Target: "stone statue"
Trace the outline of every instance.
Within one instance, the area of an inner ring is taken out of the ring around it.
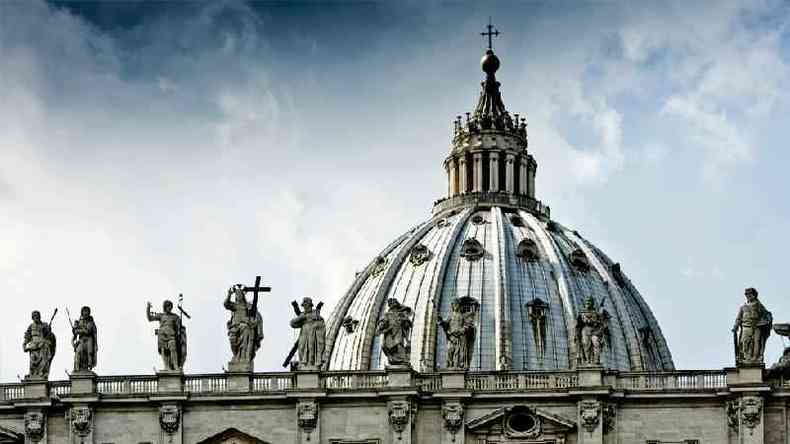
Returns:
[[[149,301],[147,304],[146,311],[147,318],[150,322],[159,321],[159,328],[155,330],[158,339],[158,352],[163,360],[164,371],[181,371],[186,358],[187,350],[187,345],[186,328],[182,323],[180,316],[172,313],[173,303],[166,299],[163,304],[163,313],[156,313],[151,311],[152,305]]]
[[[790,346],[784,348],[783,354],[779,361],[771,367],[771,374],[781,374],[790,376]],[[774,324],[773,328],[775,333],[783,337],[790,337],[790,323],[783,323],[781,324]]]
[[[229,370],[250,371],[257,351],[260,347],[263,336],[263,324],[261,315],[257,308],[257,295],[256,293],[251,304],[247,302],[243,285],[236,285],[228,290],[223,306],[233,314],[227,324],[228,336],[233,356],[229,364]]]
[[[300,329],[299,337],[297,342],[299,359],[298,370],[316,370],[320,369],[323,363],[323,357],[325,345],[325,323],[320,314],[320,308],[313,310],[313,303],[311,298],[305,296],[301,305],[304,310],[290,321],[291,328]]]
[[[772,315],[762,304],[758,299],[758,291],[753,288],[747,288],[744,294],[747,301],[740,308],[735,321],[735,325],[732,329],[735,344],[736,364],[762,364],[763,360],[765,345],[772,327]]]
[[[413,313],[412,309],[401,304],[395,298],[388,298],[387,303],[389,308],[377,325],[377,334],[383,335],[382,350],[387,357],[389,364],[395,366],[409,366],[411,350],[410,337]]]
[[[446,367],[449,369],[456,369],[465,370],[469,368],[473,350],[476,332],[474,322],[475,312],[462,313],[461,304],[457,299],[451,302],[451,308],[449,319],[444,319],[439,315],[438,322],[444,331],[447,342],[447,348]]]
[[[575,337],[577,360],[577,365],[584,366],[601,366],[601,353],[603,349],[609,342],[609,322],[610,316],[605,309],[596,307],[595,301],[591,295],[585,301],[581,311],[576,318],[575,333]]]
[[[73,371],[76,373],[89,373],[96,366],[97,358],[97,329],[91,313],[90,307],[85,306],[81,308],[80,318],[73,323],[72,329],[73,335],[72,344],[74,348],[74,362]]]
[[[51,329],[52,318],[48,324],[41,321],[41,315],[39,311],[33,311],[31,316],[32,322],[27,329],[24,336],[23,350],[29,354],[29,373],[25,379],[47,379],[49,374],[51,363],[54,357],[56,350],[56,338]],[[57,312],[56,310],[53,318]]]

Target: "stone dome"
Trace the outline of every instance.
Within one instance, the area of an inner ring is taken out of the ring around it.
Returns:
[[[562,370],[576,367],[575,333],[577,316],[589,298],[609,314],[607,344],[601,352],[601,366],[619,371],[674,370],[674,364],[664,336],[646,302],[617,264],[577,232],[551,219],[549,208],[534,198],[537,163],[528,151],[525,119],[506,111],[493,70],[486,74],[476,109],[463,120],[456,118],[450,151],[444,163],[448,181],[448,196],[435,202],[433,216],[393,241],[359,273],[328,319],[324,367],[329,370],[381,370],[388,364],[375,328],[385,312],[388,299],[393,298],[413,310],[410,362],[417,371],[430,372],[445,368],[447,344],[444,333],[437,323],[440,316],[447,319],[452,301],[462,302],[462,310],[473,313],[476,331],[469,370]]]

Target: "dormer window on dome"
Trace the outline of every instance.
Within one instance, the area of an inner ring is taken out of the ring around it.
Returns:
[[[579,248],[576,248],[569,256],[569,260],[571,264],[577,271],[584,272],[588,272],[590,269],[590,263],[587,257],[583,251]]]
[[[540,256],[539,250],[537,245],[535,241],[526,237],[525,239],[521,240],[517,246],[516,252],[516,256],[528,262],[539,260]]]
[[[463,243],[461,251],[461,256],[465,258],[470,261],[474,261],[478,260],[484,256],[485,252],[483,246],[477,239],[473,238],[467,238]]]

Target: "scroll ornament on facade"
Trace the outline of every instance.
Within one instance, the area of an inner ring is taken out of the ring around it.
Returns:
[[[616,406],[613,404],[604,404],[602,413],[603,421],[603,432],[608,433],[614,430],[615,425],[616,413]]]
[[[27,412],[24,419],[25,428],[25,432],[28,438],[33,442],[40,442],[44,436],[45,430],[45,418],[43,412]]]
[[[318,420],[318,404],[314,401],[300,401],[297,407],[297,423],[299,428],[302,429],[307,436],[305,440],[310,441],[310,436],[314,429],[316,428]]]
[[[91,425],[92,413],[90,407],[84,406],[72,407],[69,412],[71,428],[74,433],[79,436],[84,437],[89,435],[91,431]]]
[[[410,406],[408,401],[399,400],[390,402],[388,414],[390,424],[392,428],[398,435],[398,439],[401,440],[403,432],[405,431],[408,424],[409,424]]]
[[[175,433],[178,431],[180,422],[180,409],[176,406],[164,406],[160,408],[159,420],[161,428],[163,432],[170,435]]]
[[[464,412],[463,405],[459,402],[455,401],[445,403],[442,407],[442,415],[444,419],[444,427],[452,436],[452,441],[455,442],[457,434],[463,425]]]
[[[581,424],[584,428],[586,430],[591,433],[597,428],[600,422],[601,410],[601,403],[597,401],[582,401],[579,406],[579,413]]]

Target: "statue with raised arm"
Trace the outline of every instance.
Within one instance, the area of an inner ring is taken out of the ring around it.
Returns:
[[[584,366],[601,366],[601,357],[603,348],[609,343],[609,313],[603,308],[598,309],[594,299],[590,296],[585,300],[581,311],[576,318],[575,332],[576,356],[577,365]]]
[[[447,343],[446,368],[450,369],[467,370],[471,363],[472,353],[474,346],[476,331],[474,323],[475,315],[474,311],[464,313],[462,309],[460,301],[456,299],[451,302],[450,314],[448,319],[443,319],[440,315],[438,318],[438,323],[444,331]]]
[[[56,338],[51,328],[51,323],[46,323],[42,322],[40,312],[36,310],[31,313],[32,322],[28,327],[24,335],[23,350],[29,354],[29,373],[25,379],[47,379],[49,374],[51,363],[54,357],[56,350]]]
[[[770,334],[773,322],[772,315],[758,299],[758,291],[753,288],[747,288],[744,293],[746,301],[739,309],[732,331],[735,341],[736,364],[763,364],[765,344]]]
[[[261,345],[263,337],[263,324],[261,315],[257,307],[258,303],[257,292],[254,296],[252,303],[248,303],[245,294],[244,285],[237,284],[229,289],[223,306],[231,312],[231,318],[227,323],[228,338],[233,356],[229,364],[229,371],[251,371],[256,354]]]
[[[76,320],[72,326],[74,354],[74,360],[73,371],[76,373],[90,373],[96,365],[97,359],[97,329],[94,320],[92,316],[90,307],[85,306],[81,308],[80,318]]]
[[[382,350],[387,357],[389,364],[395,366],[409,366],[411,350],[410,337],[412,326],[412,320],[413,314],[412,309],[401,304],[394,298],[387,299],[388,309],[384,314],[382,318],[377,325],[377,334],[383,335],[382,346]]]
[[[163,371],[181,371],[186,358],[186,329],[182,322],[181,317],[172,313],[173,303],[166,299],[163,304],[163,312],[159,313],[151,312],[152,304],[148,302],[146,308],[147,319],[151,322],[159,321],[159,328],[154,331],[157,336],[158,350],[163,362]]]
[[[298,341],[298,352],[299,360],[297,369],[301,370],[316,370],[320,369],[323,363],[323,358],[325,346],[325,323],[320,313],[320,308],[315,310],[313,308],[312,298],[304,297],[301,305],[303,310],[294,318],[290,322],[290,326],[296,329],[300,329]]]

